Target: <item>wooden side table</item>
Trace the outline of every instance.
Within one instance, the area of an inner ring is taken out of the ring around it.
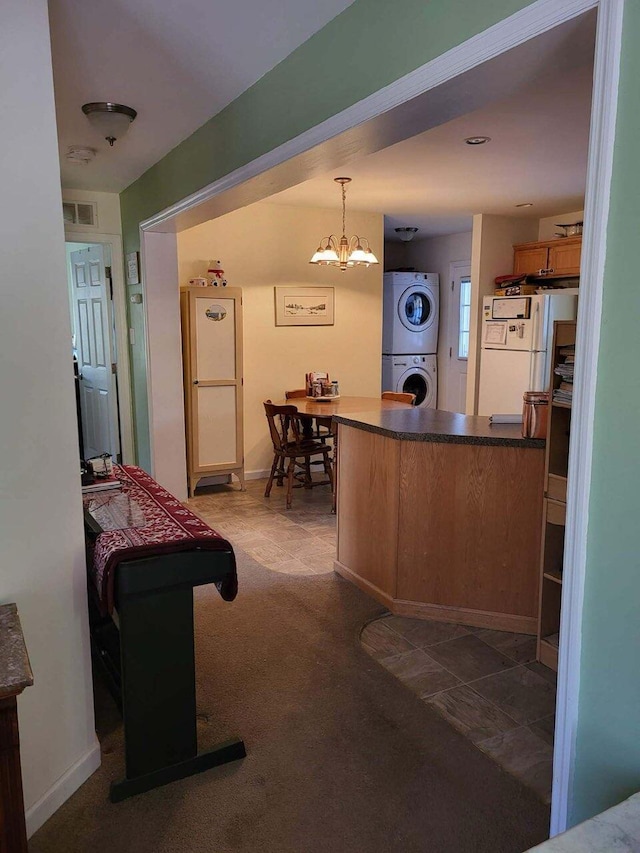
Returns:
[[[27,687],[33,684],[33,677],[25,645],[16,604],[0,605],[0,853],[28,853],[20,760],[17,709],[17,696]]]

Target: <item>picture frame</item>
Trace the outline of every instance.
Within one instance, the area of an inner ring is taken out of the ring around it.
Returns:
[[[135,285],[140,284],[139,263],[139,252],[131,252],[126,255],[127,285]]]
[[[274,286],[275,308],[275,326],[305,326],[334,325],[335,297],[335,287]]]

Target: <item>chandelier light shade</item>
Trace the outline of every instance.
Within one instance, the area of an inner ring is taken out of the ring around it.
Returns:
[[[136,110],[125,105],[109,102],[93,102],[82,105],[82,110],[93,127],[113,146],[114,142],[125,134],[137,115]]]
[[[371,250],[367,239],[356,235],[346,238],[346,184],[352,181],[349,177],[338,177],[333,180],[341,185],[342,197],[342,235],[340,240],[333,234],[321,240],[320,244],[309,262],[313,264],[338,266],[342,270],[362,264],[366,266],[379,263],[376,257]]]

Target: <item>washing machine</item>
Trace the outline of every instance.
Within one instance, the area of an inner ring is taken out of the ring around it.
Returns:
[[[383,297],[383,342],[382,353],[391,355],[421,353],[432,354],[437,353],[439,314],[439,277],[438,273],[406,272],[392,272],[384,274]]]
[[[436,408],[437,402],[437,356],[433,355],[407,354],[409,355],[382,355],[382,391],[410,392],[416,395],[416,401],[415,405],[428,408]]]

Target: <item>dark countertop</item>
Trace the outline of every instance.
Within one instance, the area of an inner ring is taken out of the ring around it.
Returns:
[[[351,416],[345,415],[334,415],[334,419],[337,423],[400,440],[477,445],[515,446],[525,448],[544,448],[546,441],[537,439],[526,439],[522,437],[520,424],[506,424],[492,425],[488,417],[472,416],[432,409],[407,407],[406,408],[359,413]]]
[[[12,603],[0,606],[0,699],[19,694],[27,687],[33,684],[33,676],[24,640],[16,605]]]

